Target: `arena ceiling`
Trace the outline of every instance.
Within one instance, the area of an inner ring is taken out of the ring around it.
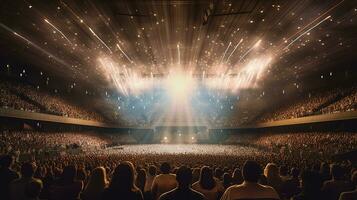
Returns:
[[[50,74],[63,81],[56,84],[88,88],[85,91],[102,92],[116,92],[122,96],[138,95],[152,86],[153,80],[158,85],[166,85],[177,93],[184,92],[193,85],[183,86],[179,83],[190,83],[191,79],[199,79],[204,85],[213,90],[227,91],[231,95],[241,95],[245,91],[249,91],[246,103],[241,103],[239,112],[245,113],[258,108],[271,105],[271,99],[258,103],[248,96],[253,96],[255,100],[274,92],[279,95],[292,91],[298,91],[315,86],[314,81],[322,84],[319,79],[337,74],[346,70],[355,73],[357,33],[357,0],[351,0],[234,0],[230,1],[208,0],[179,0],[175,1],[159,0],[76,1],[4,0],[0,6],[0,51],[3,65],[7,61],[25,63],[35,70]]]

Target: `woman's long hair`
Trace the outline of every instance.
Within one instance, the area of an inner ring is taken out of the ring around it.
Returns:
[[[267,180],[267,184],[272,187],[279,192],[282,182],[281,178],[279,174],[279,169],[276,164],[272,163],[268,163],[264,170],[264,175],[266,176]]]
[[[94,169],[91,174],[87,185],[84,191],[84,193],[98,193],[104,190],[108,183],[106,173],[106,171],[104,167],[98,167]]]
[[[146,171],[143,169],[139,169],[137,172],[136,182],[136,186],[143,192],[144,192],[144,189],[146,181]]]
[[[134,183],[135,177],[135,173],[133,164],[130,162],[126,161],[121,163],[115,168],[112,179],[109,185],[109,189],[114,192],[119,191],[126,192],[138,190]]]
[[[200,186],[204,189],[209,190],[213,189],[216,185],[216,181],[214,180],[213,173],[212,169],[206,166],[204,166],[201,168],[199,182]]]

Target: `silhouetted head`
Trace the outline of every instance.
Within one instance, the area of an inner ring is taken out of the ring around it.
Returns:
[[[340,165],[334,164],[331,167],[331,174],[334,179],[339,180],[343,178],[344,173],[343,169]]]
[[[242,174],[244,181],[257,183],[262,173],[262,169],[260,165],[257,162],[253,161],[246,161],[244,165],[243,164]]]
[[[0,166],[4,168],[10,168],[10,167],[13,163],[14,160],[12,156],[10,155],[5,155],[1,157],[0,160]]]
[[[291,174],[293,178],[298,178],[300,174],[300,170],[297,168],[292,168],[291,170]]]
[[[134,190],[136,187],[134,183],[135,176],[134,167],[132,163],[127,161],[121,163],[115,168],[111,182],[109,187],[110,189],[116,191],[114,190],[127,191]]]
[[[216,182],[215,181],[213,176],[213,172],[212,169],[206,166],[203,166],[200,171],[199,183],[203,189],[205,189],[209,190],[215,187]]]
[[[279,169],[276,164],[272,163],[268,163],[264,170],[264,174],[267,178],[269,182],[270,179],[273,179],[279,176]]]
[[[279,167],[279,174],[282,176],[287,176],[288,174],[288,168],[285,166],[283,165]]]
[[[192,179],[192,173],[191,169],[185,166],[181,166],[177,171],[176,175],[176,179],[178,183],[180,189],[181,188],[185,188],[189,187],[190,184]]]
[[[312,193],[315,192],[319,192],[321,187],[322,187],[322,181],[320,176],[317,171],[312,171],[306,170],[308,171],[304,171],[301,175],[302,185],[303,190],[306,192]]]
[[[151,165],[148,170],[148,174],[151,176],[155,176],[157,172],[157,168],[155,166]]]
[[[21,176],[24,178],[29,178],[33,177],[35,170],[35,165],[29,162],[22,164],[21,169]]]
[[[163,174],[169,174],[171,170],[171,167],[169,163],[165,162],[163,164],[162,162],[160,169]]]
[[[64,167],[63,171],[61,175],[61,179],[63,184],[75,182],[74,181],[77,175],[77,170],[75,166],[73,165],[69,165],[65,167]]]

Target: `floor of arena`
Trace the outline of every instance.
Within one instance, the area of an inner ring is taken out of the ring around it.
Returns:
[[[136,155],[141,154],[148,155],[178,155],[182,154],[201,155],[221,155],[244,156],[253,156],[257,154],[265,153],[265,151],[259,149],[254,147],[235,145],[230,145],[208,144],[138,144],[134,145],[125,145],[113,147],[103,150],[107,153],[114,154],[119,154]]]

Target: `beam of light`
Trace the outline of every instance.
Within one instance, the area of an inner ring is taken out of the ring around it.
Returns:
[[[226,60],[226,64],[228,62],[230,58],[234,53],[238,47],[243,41],[243,37],[237,44],[234,48],[233,50],[227,58]]]
[[[108,49],[111,54],[112,54],[112,52],[108,45],[93,31],[91,27],[88,26],[88,28],[93,35],[94,36]]]
[[[220,63],[221,65],[227,52],[231,45],[231,42],[229,42],[229,44],[223,54],[220,61]]]
[[[232,93],[236,93],[239,89],[256,87],[258,82],[262,78],[265,71],[267,67],[272,60],[272,56],[261,56],[251,60],[246,64],[238,69],[236,68],[237,74],[233,77],[228,74],[222,74],[219,76],[214,77],[206,78],[204,84],[209,88],[215,90],[219,90],[228,91]]]
[[[16,36],[20,38],[25,41],[25,42],[41,52],[45,54],[50,58],[54,59],[57,62],[65,66],[69,66],[70,65],[63,60],[57,57],[51,53],[46,50],[42,48],[41,47],[30,40],[16,32],[7,26],[1,23],[0,22],[0,27],[1,27],[10,32]]]
[[[47,19],[44,19],[44,21],[48,24],[54,29],[58,32],[66,39],[69,44],[74,45],[72,43],[65,34],[54,25]]]
[[[328,16],[322,20],[310,28],[308,29],[297,37],[286,46],[283,50],[286,50],[287,49],[294,43],[304,35],[312,30],[318,26],[322,23],[332,17],[330,16]]]
[[[134,61],[130,59],[130,58],[121,48],[119,44],[116,44],[116,45],[120,51],[126,58],[130,63],[134,63]]]
[[[306,28],[312,24],[316,21],[318,20],[329,13],[330,12],[337,7],[343,2],[345,1],[343,0],[341,1],[335,5],[333,6],[329,9],[316,18],[305,26],[300,30],[295,33],[288,38],[287,37],[286,41],[290,39],[301,32],[302,31],[306,29],[304,28]]]
[[[177,46],[178,58],[178,65],[182,64],[181,63],[180,58],[181,60],[180,56],[181,58],[180,53],[180,46],[178,42]]]
[[[76,14],[66,3],[61,0],[60,1],[60,3],[69,11],[70,11],[71,14],[75,16],[80,23],[84,23],[83,19],[80,18],[79,15]]]
[[[242,55],[238,62],[238,63],[242,61],[240,60],[242,60],[254,49],[260,46],[261,40],[258,40],[255,44]]]
[[[98,58],[100,68],[103,70],[104,74],[108,80],[112,82],[118,91],[120,93],[126,96],[135,95],[137,95],[152,88],[154,83],[152,82],[152,78],[150,77],[143,77],[139,76],[136,72],[130,69],[127,69],[124,65],[120,66],[109,58]]]

